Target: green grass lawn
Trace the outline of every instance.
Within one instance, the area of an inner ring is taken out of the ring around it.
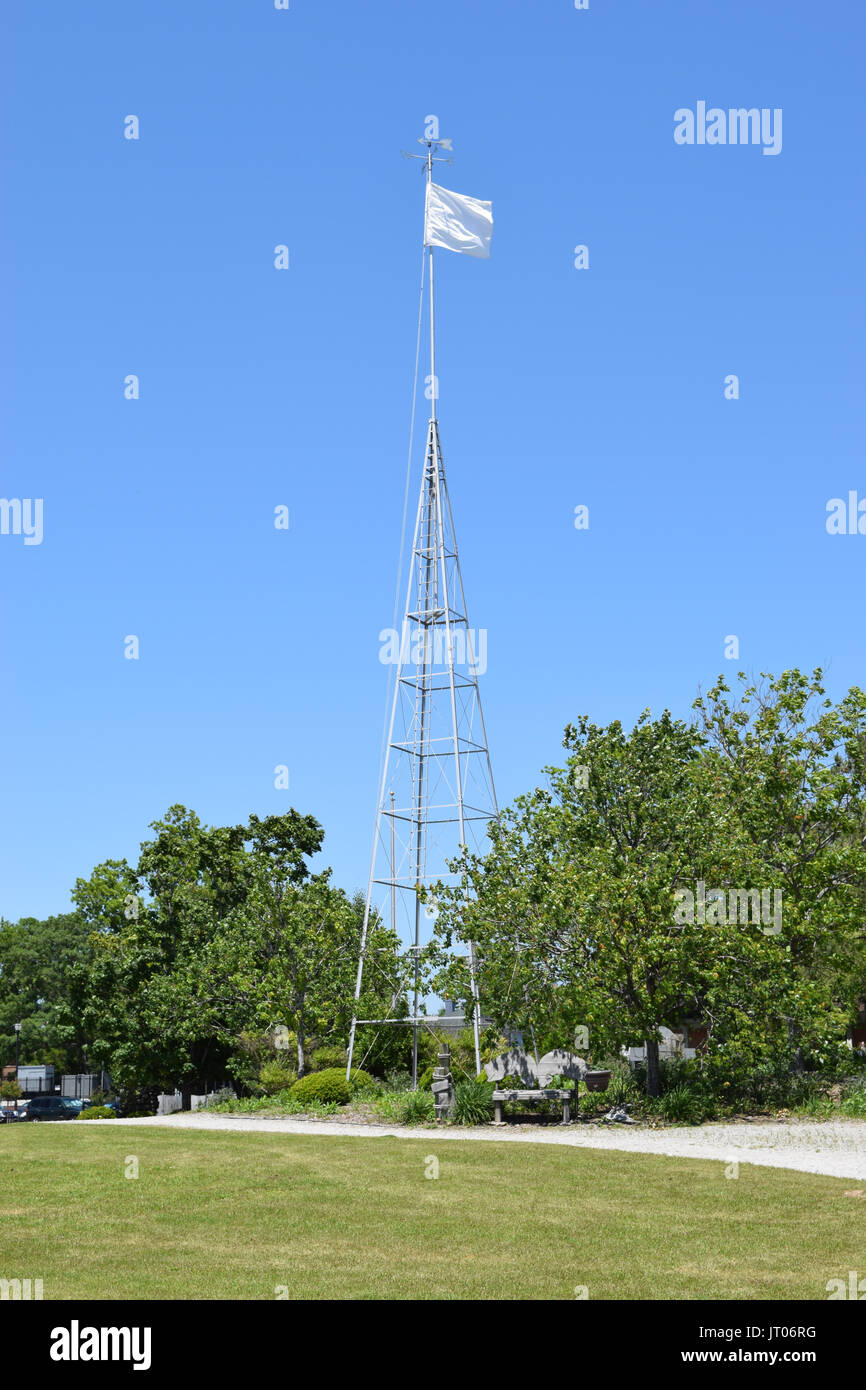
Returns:
[[[738,1179],[727,1179],[722,1163],[534,1145],[386,1138],[338,1138],[92,1126],[76,1122],[0,1127],[0,1278],[43,1278],[45,1299],[168,1298],[274,1299],[277,1286],[286,1286],[289,1298],[574,1299],[576,1286],[586,1285],[590,1299],[826,1299],[826,1281],[866,1267],[866,1198],[845,1197],[857,1182],[741,1165]],[[439,1179],[425,1178],[428,1154],[439,1159]],[[131,1155],[137,1157],[139,1178],[125,1177]]]

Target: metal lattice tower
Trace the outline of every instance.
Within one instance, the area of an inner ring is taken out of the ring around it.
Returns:
[[[368,884],[349,1045],[348,1071],[352,1066],[357,1025],[408,1025],[413,1028],[413,1089],[418,1083],[418,1028],[433,1021],[421,1013],[420,953],[437,912],[434,903],[422,901],[418,891],[440,881],[454,886],[459,880],[447,867],[463,846],[476,853],[484,850],[486,827],[498,812],[478,684],[486,659],[486,635],[470,629],[437,415],[433,246],[426,259],[429,294],[431,405],[391,709]],[[357,1019],[367,954],[369,924],[373,915],[391,925],[408,948],[406,973],[397,983],[389,1014],[400,996],[412,990],[412,1009],[409,1018]],[[480,1070],[479,1004],[473,943],[467,942],[475,1038],[476,1070]],[[439,148],[451,149],[450,142],[424,138],[425,158],[428,186]]]

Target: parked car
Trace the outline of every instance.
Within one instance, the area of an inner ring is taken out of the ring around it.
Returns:
[[[55,1095],[42,1095],[31,1098],[26,1119],[33,1121],[42,1121],[71,1120],[76,1118],[80,1112],[81,1103],[66,1097]]]
[[[23,1102],[13,1107],[5,1107],[0,1110],[0,1123],[10,1123],[27,1119],[29,1102]]]

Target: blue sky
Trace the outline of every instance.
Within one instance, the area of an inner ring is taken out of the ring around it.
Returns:
[[[441,182],[494,204],[495,234],[489,263],[440,252],[437,267],[440,416],[472,625],[490,634],[482,689],[499,799],[505,805],[560,756],[562,727],[579,714],[630,723],[644,706],[686,714],[699,686],[724,673],[827,665],[832,695],[864,680],[863,588],[866,536],[828,536],[826,501],[866,487],[863,453],[863,7],[852,3],[667,3],[486,0],[293,0],[287,13],[265,0],[94,0],[86,6],[6,6],[2,22],[3,299],[1,497],[44,499],[43,543],[0,534],[0,916],[63,912],[73,880],[107,857],[135,857],[149,823],[178,801],[219,825],[296,806],[325,825],[325,861],[348,891],[366,884],[387,680],[377,636],[391,622],[408,439],[423,194],[421,168],[400,159],[435,113],[456,154]],[[675,144],[674,111],[707,105],[783,109],[783,151]],[[274,245],[290,246],[291,269],[274,270]],[[290,531],[273,529],[278,504],[291,508]],[[290,791],[274,789],[275,765],[289,766]],[[140,117],[140,140],[123,139],[126,115]],[[124,378],[139,375],[140,400],[124,400]],[[589,531],[574,530],[576,505],[590,506]],[[726,635],[739,636],[740,662],[724,659]],[[589,246],[589,270],[574,269],[574,245]],[[140,660],[124,659],[126,635],[139,636]],[[740,399],[724,399],[727,374],[740,377]]]

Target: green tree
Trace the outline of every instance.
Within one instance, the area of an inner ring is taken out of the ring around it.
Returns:
[[[25,918],[14,924],[0,920],[0,1053],[4,1061],[13,1061],[16,1052],[15,1023],[21,1021],[20,1060],[51,1063],[59,1071],[77,1071],[85,1068],[88,1039],[79,1019],[70,1007],[71,991],[70,975],[88,953],[88,926],[79,914],[64,914],[45,919]]]
[[[440,896],[437,986],[468,1000],[465,962],[446,963],[455,936],[477,942],[483,1007],[503,1027],[532,1021],[547,1043],[567,1041],[573,1026],[586,1025],[595,1052],[645,1041],[647,1049],[647,1090],[658,1094],[658,1027],[691,1018],[707,1025],[711,1044],[701,1065],[722,1075],[770,1063],[825,1064],[864,992],[863,913],[866,878],[864,807],[866,699],[854,689],[836,705],[824,699],[818,672],[810,680],[795,670],[746,688],[740,701],[730,702],[724,681],[697,702],[695,724],[643,715],[629,735],[616,723],[602,729],[584,719],[566,731],[569,767],[548,770],[549,786],[518,800],[492,829],[489,854],[461,861],[465,884]],[[743,919],[730,903],[778,891],[782,893],[782,922]],[[676,908],[684,893],[705,891],[713,905],[689,920]]]
[[[802,1069],[808,1057],[826,1061],[831,1045],[855,1019],[866,982],[866,695],[855,686],[835,705],[826,695],[820,669],[807,676],[794,668],[776,678],[765,673],[757,683],[739,675],[740,691],[735,699],[722,677],[695,705],[710,764],[737,818],[737,882],[771,885],[782,893],[787,980],[769,1017],[782,1022],[795,1067]]]
[[[176,805],[152,827],[155,836],[144,844],[135,870],[124,861],[103,863],[87,880],[79,880],[72,896],[91,929],[92,962],[77,975],[76,992],[87,1027],[94,1037],[93,1052],[125,1088],[179,1085],[186,1098],[193,1086],[224,1080],[231,1051],[222,1019],[220,1028],[201,1006],[200,976],[207,952],[222,924],[243,908],[256,884],[256,873],[267,863],[288,882],[300,883],[309,873],[305,860],[320,848],[323,831],[314,819],[291,811],[282,817],[252,818],[246,826],[206,828],[194,813]],[[239,1033],[244,1025],[239,1004],[231,1015]]]
[[[314,819],[292,811],[283,816],[251,817],[246,826],[204,827],[194,813],[177,805],[152,827],[155,835],[144,844],[135,870],[123,861],[106,862],[75,886],[75,901],[90,930],[90,959],[77,971],[72,992],[92,1041],[92,1052],[124,1089],[178,1085],[186,1097],[193,1087],[249,1075],[248,1039],[279,1023],[297,1034],[298,1072],[304,1074],[305,1054],[314,1038],[344,1042],[348,1033],[364,903],[333,887],[328,872],[311,878],[307,860],[321,848],[322,829]],[[369,943],[373,962],[362,1003],[372,1014],[382,1012],[387,980],[396,977],[396,939],[374,920]]]
[[[584,718],[566,729],[564,744],[572,756],[566,769],[547,769],[551,787],[519,799],[492,830],[489,856],[465,862],[470,892],[453,889],[436,925],[442,945],[449,950],[455,930],[477,942],[483,1007],[503,1029],[520,1020],[548,1034],[548,1012],[552,1005],[567,1040],[577,1026],[587,1027],[595,1054],[617,1045],[646,1043],[649,1094],[659,1093],[658,1029],[696,1004],[704,945],[696,928],[679,929],[674,922],[674,892],[678,884],[698,879],[709,865],[713,840],[723,834],[724,810],[701,774],[701,739],[696,730],[666,714],[654,722],[645,712],[629,735],[617,721],[604,729]]]
[[[306,1056],[313,1038],[344,1043],[348,1034],[364,907],[361,897],[350,898],[330,883],[330,871],[298,883],[285,874],[285,865],[254,844],[253,882],[245,902],[224,922],[207,949],[198,972],[198,1002],[224,1038],[236,1034],[240,1016],[248,1027],[264,1028],[280,1022],[296,1035],[298,1077],[306,1071]],[[368,954],[374,961],[362,1000],[362,1017],[367,1009],[381,1011],[397,976],[398,942],[377,918],[370,925]]]

